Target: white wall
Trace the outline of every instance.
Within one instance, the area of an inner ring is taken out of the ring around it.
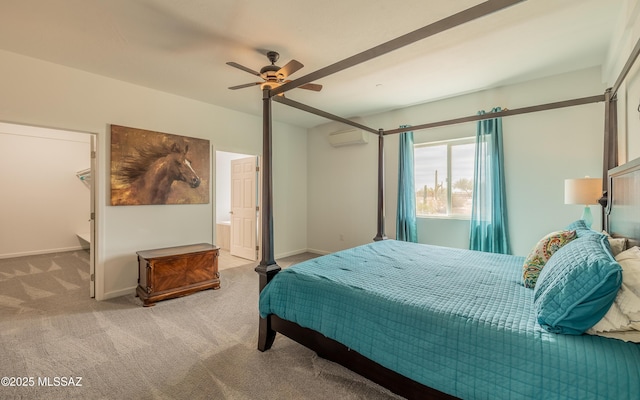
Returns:
[[[0,123],[0,172],[0,186],[2,190],[0,203],[0,258],[14,257],[80,249],[83,245],[75,234],[89,231],[90,191],[76,176],[76,172],[90,167],[90,135]]]
[[[525,256],[540,237],[579,218],[581,214],[580,206],[563,205],[563,187],[565,178],[601,175],[604,103],[593,104],[503,118],[508,215],[512,253]],[[308,142],[309,172],[308,235],[309,247],[326,253],[371,241],[376,232],[377,140],[374,136],[368,145],[334,148],[328,145],[326,135],[341,128],[339,124],[332,123],[311,129]],[[362,118],[365,125],[376,128],[393,129],[402,124],[412,125],[471,115],[482,109],[489,110],[496,106],[512,109],[604,93],[600,70],[596,68],[481,92]],[[419,242],[463,248],[468,247],[468,221],[419,218],[418,234]],[[398,136],[385,137],[386,195],[386,235],[395,238],[395,217],[397,190]],[[475,124],[470,123],[414,132],[415,143],[475,135]],[[599,210],[594,206],[594,228],[600,225]]]
[[[262,122],[260,118],[177,96],[0,50],[0,121],[96,133],[98,139],[97,170],[97,221],[96,299],[102,299],[132,293],[137,283],[136,251],[153,248],[201,242],[212,242],[214,233],[214,197],[211,204],[197,205],[132,206],[109,206],[109,145],[108,124],[115,124],[211,140],[214,149],[251,154],[262,154]],[[306,167],[299,167],[306,154],[306,130],[297,127],[275,123],[274,128],[274,208],[275,223],[274,230],[276,256],[306,249]],[[262,97],[256,93],[256,102]]]
[[[307,130],[296,129],[284,130],[286,129],[273,127],[280,132],[274,132],[272,156],[273,162],[272,176],[273,184],[273,205],[274,233],[275,240],[274,245],[274,253],[277,258],[301,253],[308,249],[307,228],[307,210],[308,198],[307,191],[308,177],[307,154]]]

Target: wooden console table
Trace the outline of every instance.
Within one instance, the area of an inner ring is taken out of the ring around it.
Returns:
[[[203,243],[190,245],[148,250],[137,252],[139,267],[138,285],[136,291],[137,296],[142,300],[145,307],[152,306],[158,301],[187,295],[204,289],[220,289],[220,282],[218,268],[218,248],[210,244]]]

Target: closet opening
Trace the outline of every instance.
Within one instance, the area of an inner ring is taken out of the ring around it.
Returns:
[[[96,249],[95,218],[96,134],[6,123],[0,123],[0,167],[6,173],[0,174],[0,185],[3,191],[0,201],[0,283],[5,285],[4,298],[16,307],[28,307],[31,302],[54,300],[52,296],[68,296],[70,292],[81,293],[85,290],[86,296],[95,297],[95,259]]]

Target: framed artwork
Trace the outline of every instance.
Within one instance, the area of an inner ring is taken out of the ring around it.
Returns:
[[[110,126],[111,145],[111,205],[194,204],[209,204],[210,158],[210,146],[207,140],[133,128],[116,125]]]

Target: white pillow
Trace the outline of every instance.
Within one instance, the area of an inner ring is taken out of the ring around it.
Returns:
[[[588,333],[595,334],[606,332],[619,332],[632,330],[631,321],[622,311],[615,301],[614,301],[609,310],[601,320],[596,323],[593,327],[588,330]]]
[[[629,331],[603,332],[599,332],[594,334],[595,335],[621,340],[628,342],[640,343],[640,330],[631,330]]]
[[[615,300],[620,307],[621,311],[628,315],[631,321],[640,323],[640,247],[636,246],[619,254],[616,259],[623,269],[623,281],[621,289]]]
[[[602,233],[606,235],[609,241],[610,246],[613,256],[615,257],[626,249],[627,242],[627,238],[614,238],[609,235],[606,231],[602,231]]]
[[[608,312],[599,322],[587,331],[588,334],[612,337],[627,341],[640,342],[640,334],[627,331],[640,331],[640,248],[636,246],[617,254],[616,259],[623,269],[622,275],[623,281],[615,300]],[[621,335],[616,335],[617,331]]]

